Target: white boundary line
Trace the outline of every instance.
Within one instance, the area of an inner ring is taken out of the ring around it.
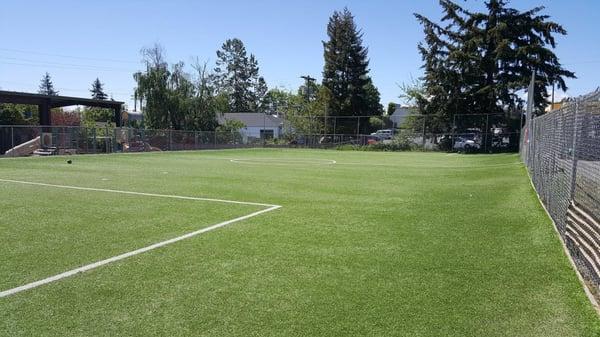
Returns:
[[[97,188],[81,187],[77,186],[61,185],[25,181],[5,179],[0,179],[0,182],[5,182],[22,184],[69,189],[88,191],[104,192],[143,196],[154,197],[168,198],[190,200],[203,201],[250,205],[269,207],[276,206],[276,205],[260,203],[240,201],[231,200],[196,197],[150,193],[118,190]]]
[[[189,233],[128,252],[102,260],[73,269],[68,271],[4,291],[0,291],[0,298],[12,295],[27,290],[50,283],[112,263],[121,260],[159,248],[210,231],[223,227],[227,225],[247,219],[281,208],[282,206],[276,205],[228,200],[218,199],[190,197],[173,195],[167,195],[105,189],[90,188],[73,186],[48,184],[14,180],[0,179],[1,182],[16,183],[78,190],[93,191],[138,195],[154,197],[159,197],[192,200],[242,204],[268,207],[268,208],[203,228]]]

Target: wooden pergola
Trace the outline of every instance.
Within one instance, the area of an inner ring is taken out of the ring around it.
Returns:
[[[114,110],[114,114],[116,126],[121,126],[121,114],[123,102],[111,100],[102,100],[86,98],[51,95],[20,92],[6,91],[0,90],[0,103],[8,103],[34,105],[38,105],[39,120],[39,124],[43,126],[48,126],[52,125],[51,109],[53,108],[77,105],[106,108]]]

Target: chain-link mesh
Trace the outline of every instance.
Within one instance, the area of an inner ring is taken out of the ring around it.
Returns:
[[[560,109],[532,119],[530,125],[526,126],[521,146],[521,155],[530,173],[532,181],[542,201],[556,224],[558,231],[565,241],[576,264],[586,279],[600,288],[600,222],[600,91],[569,101]]]
[[[379,146],[383,150],[411,150],[473,152],[496,152],[517,151],[519,141],[519,119],[505,114],[456,114],[451,117],[409,114],[393,120],[388,116],[331,116],[325,117],[277,116],[280,125],[270,128],[262,127],[243,128],[237,131],[193,131],[140,129],[101,127],[49,126],[0,126],[0,155],[17,156],[56,154],[77,154],[123,152],[198,150],[203,149],[257,147],[302,147],[317,148]],[[267,114],[261,114],[265,119]]]

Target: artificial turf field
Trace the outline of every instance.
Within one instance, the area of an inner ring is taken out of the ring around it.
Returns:
[[[600,320],[585,295],[547,215],[540,205],[517,155],[448,155],[441,153],[392,153],[252,149],[237,150],[7,159],[0,159],[0,292],[220,223],[265,210],[270,205],[282,206],[217,229],[52,282],[0,298],[0,336],[490,336],[600,336]],[[264,205],[163,197],[154,194],[220,199],[256,203]],[[154,195],[124,194],[117,191],[147,192]],[[57,186],[30,185],[21,182],[38,182]],[[61,186],[83,187],[95,190],[65,188]]]

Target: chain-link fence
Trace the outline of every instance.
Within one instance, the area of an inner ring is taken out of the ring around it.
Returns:
[[[217,149],[256,146],[263,146],[272,141],[255,137],[248,136],[241,132],[233,132],[162,130],[103,127],[77,127],[13,126],[0,126],[0,153],[7,157],[13,157],[37,155],[92,154],[102,153],[167,151]]]
[[[324,141],[338,143],[337,139],[341,139],[340,144],[353,144],[358,145],[393,142],[396,148],[408,150],[471,152],[489,153],[494,152],[518,152],[521,122],[519,114],[502,113],[488,114],[476,114],[456,113],[449,116],[425,115],[407,113],[406,115],[378,116],[280,116],[284,132],[291,134],[312,135],[319,135]]]
[[[524,131],[521,147],[521,155],[530,173],[532,181],[541,199],[555,223],[560,234],[563,238],[576,264],[586,279],[597,289],[600,285],[600,91],[569,101],[560,109],[532,119]]]
[[[0,155],[18,157],[16,156],[67,154],[192,150],[255,147],[307,147],[311,148],[362,147],[378,147],[383,150],[409,150],[483,152],[517,151],[519,133],[511,131],[520,127],[511,124],[512,119],[503,114],[492,114],[480,115],[458,114],[451,119],[441,117],[409,114],[393,121],[387,117],[360,116],[356,117],[326,117],[296,118],[276,117],[281,125],[271,125],[272,129],[254,126],[236,131],[198,131],[164,130],[103,127],[51,126],[0,126]],[[364,133],[365,124],[374,132]]]

